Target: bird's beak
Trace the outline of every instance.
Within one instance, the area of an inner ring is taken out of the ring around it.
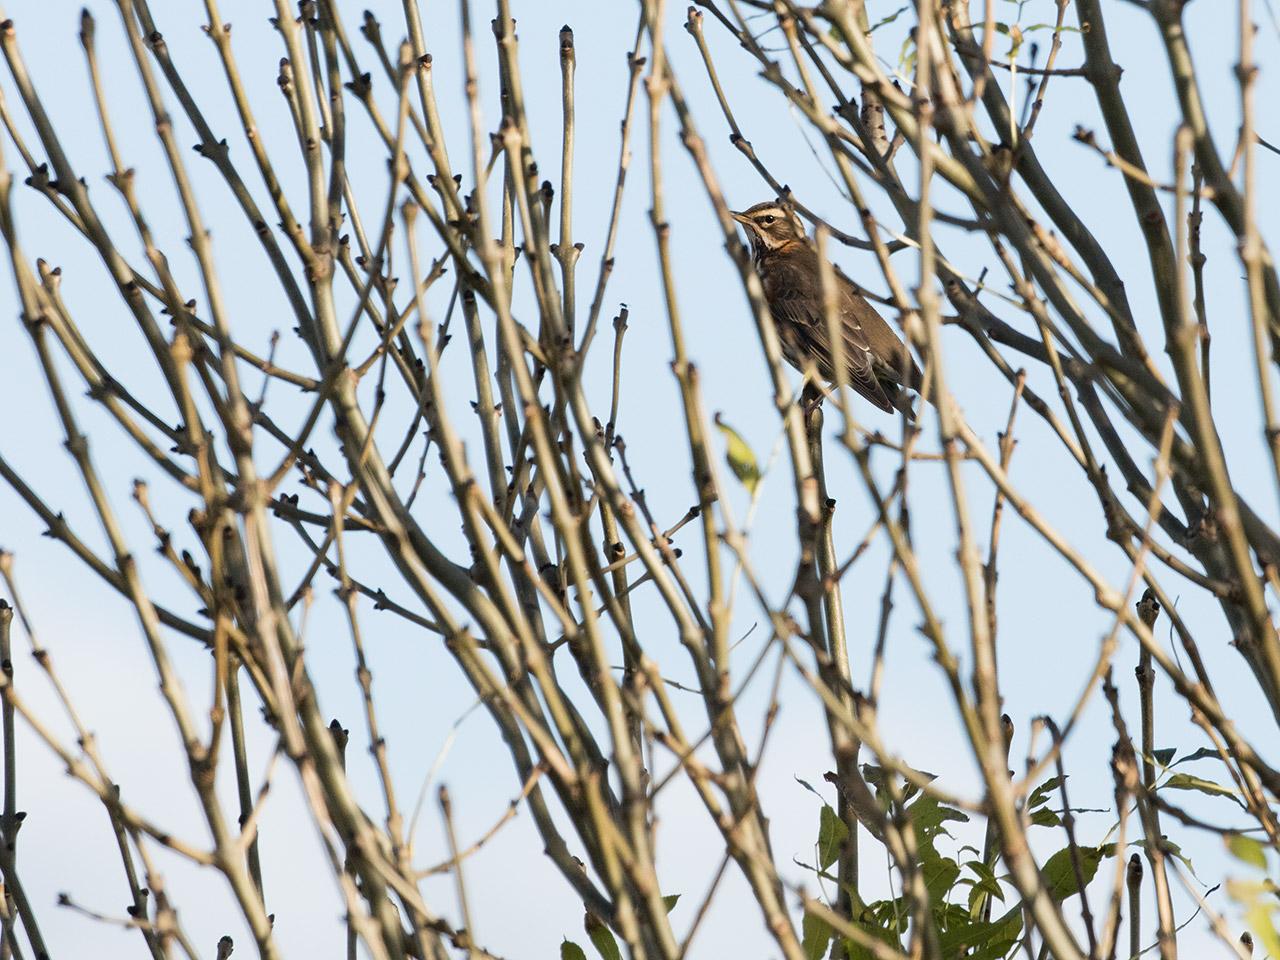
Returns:
[[[744,212],[730,211],[731,217],[736,221],[745,225],[750,225],[751,221]]]

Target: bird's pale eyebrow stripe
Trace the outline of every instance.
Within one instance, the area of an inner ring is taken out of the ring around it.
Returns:
[[[767,208],[757,211],[752,215],[754,220],[767,216],[772,216],[776,218],[779,218],[783,216],[783,212],[778,208]]]

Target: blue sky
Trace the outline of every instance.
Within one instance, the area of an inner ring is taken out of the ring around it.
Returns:
[[[127,799],[175,831],[197,839],[205,833],[146,650],[129,607],[75,563],[7,488],[0,488],[0,544],[15,552],[20,583],[38,631]],[[495,732],[437,639],[365,604],[360,610],[401,802],[409,808],[445,744],[438,776],[453,792],[462,837],[477,837],[499,818],[520,787]],[[617,259],[586,384],[594,405],[608,410],[608,320],[621,302],[630,307],[619,427],[659,523],[673,523],[695,502],[651,228],[644,100],[640,103]],[[635,4],[515,0],[531,129],[543,176],[559,181],[559,26],[574,26],[578,60],[575,234],[586,246],[579,268],[579,302],[588,301],[603,244],[636,11]],[[720,411],[764,459],[779,431],[750,314],[699,181],[663,111],[663,172],[684,327],[708,411]],[[1007,709],[1019,727],[1013,766],[1022,766],[1030,717],[1047,712],[1060,719],[1076,699],[1111,619],[1045,544],[1007,512],[999,589],[1000,663]],[[127,897],[104,812],[28,735],[21,740],[20,806],[29,811],[18,848],[23,875],[56,955],[133,956],[140,938],[53,908],[58,891],[103,912],[120,915]],[[1144,250],[1119,176],[1069,136],[1077,123],[1106,135],[1085,81],[1056,77],[1034,139],[1041,161],[1110,251],[1155,354],[1159,328]],[[581,938],[581,910],[543,857],[523,812],[466,866],[478,939],[501,956],[548,956],[564,934]],[[1214,402],[1237,485],[1267,519],[1280,516],[1260,428],[1248,315],[1232,237],[1206,216]],[[142,261],[128,219],[103,177],[108,170],[76,37],[77,7],[26,0],[5,5],[40,93],[108,226],[133,261]],[[0,306],[0,450],[95,547],[103,541],[61,436],[4,269]],[[941,675],[917,629],[918,611],[899,583],[880,716],[886,742],[960,794],[977,796],[976,774]],[[264,870],[285,954],[331,955],[340,941],[341,905],[311,828],[302,829],[296,778],[282,768],[261,825]],[[148,396],[163,388],[96,257],[33,191],[17,186],[14,199],[24,251],[62,266],[64,296],[106,366]],[[801,128],[742,52],[708,19],[706,31],[739,122],[764,162],[813,208],[855,234],[857,222]],[[188,295],[204,297],[183,239],[185,228],[113,5],[96,2],[100,51],[120,147],[137,173],[146,214]],[[207,162],[188,154],[213,237],[228,305],[245,345],[263,352],[278,329],[282,363],[313,373],[257,243]],[[760,782],[779,861],[811,860],[818,808],[794,778],[818,782],[829,764],[821,711],[789,674]],[[1123,555],[1106,541],[1093,492],[1043,423],[1023,409],[1011,476],[1043,513],[1119,585],[1128,575]],[[164,522],[194,547],[184,500],[169,489],[108,419],[84,399],[76,408],[150,586],[188,613],[197,607],[153,554],[151,533],[128,497],[134,476],[149,477]],[[1114,54],[1153,176],[1169,180],[1176,107],[1154,25],[1130,3],[1105,3]],[[352,777],[371,812],[382,809],[363,728],[345,616],[322,581],[304,634],[324,709],[352,730]],[[222,7],[266,142],[277,151],[295,209],[305,209],[304,186],[275,77],[280,46],[264,5],[232,0]],[[928,583],[962,663],[968,663],[950,496],[939,466],[913,467],[912,526]],[[720,861],[721,841],[696,799],[679,783],[659,803],[660,864],[666,892],[685,895],[673,916],[682,932]],[[770,194],[730,142],[678,5],[670,6],[667,48],[730,203],[741,208]],[[1244,731],[1266,744],[1274,724],[1216,609],[1170,575],[1161,575],[1199,639],[1217,686]],[[1234,8],[1205,2],[1188,6],[1188,26],[1218,142],[1229,157],[1238,121]],[[246,169],[250,159],[197,10],[155,4],[160,27],[214,126]],[[218,878],[157,851],[171,896],[196,944],[208,953],[222,932],[249,946]],[[945,331],[947,374],[970,424],[991,446],[1007,415],[1008,389],[961,331]],[[786,595],[794,567],[793,508],[785,460],[767,477],[752,537],[752,554],[775,602]],[[427,4],[428,41],[453,162],[471,183],[455,6]],[[1094,809],[1110,806],[1110,717],[1095,704],[1066,753],[1074,803]],[[732,869],[694,947],[695,956],[771,949]],[[844,581],[856,682],[866,682],[887,552],[879,540]],[[872,519],[867,497],[832,435],[827,461],[841,553],[851,550]],[[385,161],[364,119],[350,106],[349,162],[366,223],[378,219],[385,196]],[[458,557],[463,546],[447,490],[432,463],[416,511],[433,538]],[[677,638],[651,596],[636,597],[645,643],[673,680],[691,676]],[[479,441],[469,417],[470,373],[461,341],[444,358],[452,410],[474,452]],[[1189,752],[1203,744],[1163,680],[1157,686],[1159,741]],[[940,249],[970,277],[997,265],[984,240],[942,228]],[[170,647],[196,704],[208,697],[207,655],[178,637]],[[1209,886],[1229,868],[1216,837],[1176,834]],[[475,10],[487,124],[496,127],[498,112],[487,8]],[[439,814],[429,797],[416,832],[417,863],[434,864],[446,851]],[[18,686],[65,737],[67,728],[29,658],[18,657]],[[1277,91],[1268,67],[1278,36],[1263,7],[1258,44],[1261,106]],[[885,290],[871,255],[837,248],[840,267],[873,290]],[[410,597],[374,550],[354,543],[357,560],[398,600]],[[766,675],[742,700],[748,735],[754,738],[768,696]],[[277,382],[268,395],[286,421],[304,416],[308,401]],[[973,517],[985,535],[991,485],[967,471]],[[1116,663],[1126,708],[1137,709],[1130,672],[1137,650],[1126,637]],[[888,68],[896,63],[909,15],[875,34]],[[296,578],[308,558],[286,527],[276,532],[284,567]],[[429,880],[424,892],[439,912],[457,917],[451,882]],[[1268,168],[1280,158],[1260,153],[1263,230],[1277,201]],[[1186,955],[1215,955],[1199,919],[1184,931]],[[391,42],[400,37],[398,3],[373,4]],[[1053,19],[1049,0],[1030,0],[1021,12],[1023,26]],[[760,627],[737,648],[741,670],[767,640]],[[1110,816],[1081,815],[1082,836],[1100,841]],[[251,769],[264,770],[269,742],[258,730],[251,745]],[[760,613],[743,597],[734,624],[746,636]],[[1055,394],[1048,371],[1031,368],[1028,383],[1048,399]],[[678,539],[701,586],[694,528]],[[371,64],[353,4],[346,23],[359,54]],[[871,427],[896,432],[892,419],[864,406],[858,414]],[[863,882],[883,890],[886,868],[867,858]],[[900,227],[889,206],[865,184],[881,222]],[[442,317],[449,291],[442,283],[429,296],[430,313]],[[1068,34],[1059,64],[1080,63],[1078,38]],[[1228,806],[1187,802],[1218,821],[1231,819]],[[873,19],[897,9],[897,0],[869,0]],[[940,208],[963,216],[961,199],[943,189]],[[917,273],[906,252],[894,264],[909,284]],[[273,467],[281,452],[262,442],[258,459]],[[8,76],[0,86],[28,132]],[[22,180],[17,153],[6,143],[4,162]],[[317,449],[334,449],[328,425],[317,431]],[[1063,842],[1047,833],[1038,840],[1046,856]],[[883,478],[897,466],[887,453],[875,462]],[[516,308],[532,313],[526,278]],[[980,843],[980,831],[959,829],[959,842]],[[1263,109],[1260,134],[1280,140]],[[937,449],[929,417],[923,445]],[[179,120],[180,143],[196,140]]]

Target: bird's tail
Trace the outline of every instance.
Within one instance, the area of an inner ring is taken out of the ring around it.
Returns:
[[[889,398],[894,407],[904,414],[908,420],[913,422],[917,419],[917,414],[913,407],[912,398],[906,389],[896,389]]]

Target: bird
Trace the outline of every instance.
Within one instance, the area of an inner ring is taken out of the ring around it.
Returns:
[[[782,201],[763,201],[741,212],[730,211],[732,218],[744,226],[751,243],[755,268],[761,279],[765,297],[776,326],[785,359],[804,374],[812,367],[830,383],[836,382],[829,325],[824,309],[819,253],[790,205]],[[841,271],[834,269],[836,325],[842,337],[847,383],[860,395],[887,413],[900,408],[910,416],[910,401],[902,392],[905,386],[920,393],[923,381],[919,370],[902,340]]]

